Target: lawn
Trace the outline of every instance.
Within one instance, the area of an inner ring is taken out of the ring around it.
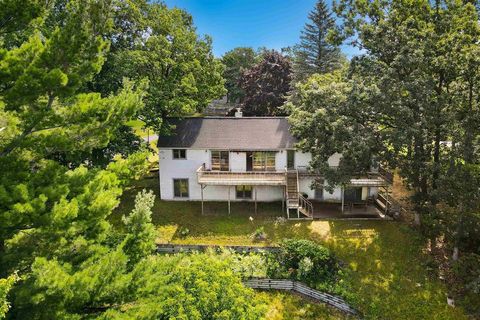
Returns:
[[[451,308],[446,303],[447,287],[436,277],[435,268],[430,268],[431,261],[423,251],[426,242],[417,232],[400,223],[385,221],[347,221],[343,220],[321,221],[279,221],[277,217],[282,215],[280,203],[259,204],[257,215],[252,204],[246,203],[232,203],[232,213],[228,216],[226,203],[208,203],[205,207],[205,215],[201,215],[200,202],[183,202],[161,201],[157,199],[154,207],[153,221],[158,230],[158,242],[194,244],[245,245],[274,245],[284,238],[303,238],[313,240],[330,248],[346,267],[347,272],[344,277],[345,286],[350,288],[351,296],[345,297],[369,319],[467,319],[461,308]],[[341,314],[334,313],[324,306],[314,306],[289,295],[264,293],[272,296],[269,316],[273,319],[343,319]],[[148,188],[158,192],[158,179],[154,178],[141,180],[125,193],[120,206],[112,217],[112,223],[121,228],[121,216],[132,209],[134,196],[141,189]],[[262,242],[255,242],[250,235],[259,227],[263,227],[268,239]],[[298,304],[298,309],[292,307]]]

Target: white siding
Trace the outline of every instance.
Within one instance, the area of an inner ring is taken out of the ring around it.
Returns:
[[[186,159],[173,159],[173,154],[172,149],[159,149],[160,189],[161,198],[167,200],[201,200],[201,189],[197,181],[196,171],[201,165],[205,163],[207,169],[211,169],[211,155],[210,150],[202,149],[186,149]],[[257,201],[278,201],[283,199],[283,193],[284,187],[280,186],[257,186]],[[204,190],[204,199],[212,201],[224,201],[228,199],[228,186],[207,186]],[[246,152],[230,152],[230,157],[229,162],[231,171],[246,172]],[[175,198],[173,195],[173,178],[185,179],[189,179],[189,198]],[[299,191],[307,194],[310,199],[314,199],[315,191],[311,188],[313,177],[302,177],[299,181]],[[295,152],[295,166],[299,168],[308,166],[312,156],[308,153]],[[282,171],[285,169],[287,162],[287,151],[276,152],[276,171]],[[331,194],[324,189],[323,196],[324,201],[341,201],[341,188],[337,186]],[[366,199],[369,196],[373,196],[377,194],[377,188],[362,188],[362,199]],[[331,166],[337,166],[342,155],[337,153],[330,157],[328,161]],[[230,186],[230,199],[236,202],[235,186]],[[252,195],[252,202],[254,199],[254,192]],[[243,199],[238,199],[238,201],[243,201]]]
[[[230,160],[229,158],[230,164],[230,170],[236,172],[245,172],[246,170],[246,152],[230,152]]]
[[[189,200],[184,198],[174,198],[173,193],[173,179],[178,178],[189,179],[189,199],[200,199],[200,187],[197,181],[196,170],[204,163],[209,165],[210,161],[209,150],[196,150],[190,149],[186,150],[186,159],[173,159],[172,149],[161,149],[159,152],[159,165],[160,187],[160,194],[162,199],[179,200]]]
[[[211,157],[210,150],[198,150],[188,149],[186,152],[186,159],[173,159],[173,154],[172,149],[159,149],[159,163],[160,191],[161,199],[166,200],[201,200],[201,188],[197,181],[196,170],[205,162],[207,169],[211,168]],[[257,186],[257,201],[278,201],[283,199],[283,186]],[[204,200],[209,201],[224,201],[228,200],[228,186],[207,186],[204,190]],[[173,178],[189,179],[189,198],[175,198],[173,194]],[[246,171],[246,152],[230,152],[230,157],[229,162],[231,171]],[[286,152],[278,152],[276,156],[276,166],[282,170],[286,164]],[[230,186],[230,199],[233,201],[250,201],[236,198],[235,186]],[[251,201],[255,200],[253,192]]]
[[[311,188],[313,183],[314,179],[313,177],[305,177],[299,179],[299,188],[301,193],[303,193],[307,194],[309,199],[314,199],[315,195],[315,190]],[[324,188],[323,195],[323,200],[328,201],[341,201],[341,188],[339,187],[335,187],[332,193],[330,193],[326,190]]]
[[[285,150],[283,150],[279,152],[276,152],[276,157],[275,161],[276,171],[284,171],[287,165],[287,151]]]
[[[295,167],[298,168],[304,168],[308,166],[310,161],[311,161],[311,154],[309,153],[305,153],[297,151],[296,153],[295,151]]]

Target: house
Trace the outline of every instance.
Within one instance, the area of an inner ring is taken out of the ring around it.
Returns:
[[[312,188],[313,180],[321,181],[321,175],[313,173],[307,170],[311,157],[310,153],[303,153],[295,148],[296,140],[290,133],[290,125],[285,117],[242,117],[240,112],[234,117],[215,117],[171,119],[175,126],[172,135],[159,137],[158,143],[159,157],[160,199],[184,201],[191,200],[202,201],[202,212],[204,201],[227,201],[230,209],[230,201],[252,201],[257,202],[282,201],[289,218],[313,218],[314,214],[313,202],[336,203],[343,213],[354,204],[367,205],[376,199],[380,188],[388,189],[388,182],[374,170],[367,177],[355,177],[346,189],[337,186],[331,193],[321,187]],[[330,166],[338,166],[341,154],[333,154],[328,161]]]

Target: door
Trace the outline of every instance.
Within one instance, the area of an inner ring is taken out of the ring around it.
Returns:
[[[315,200],[323,200],[323,187],[316,187],[314,191],[314,196]]]
[[[362,202],[362,188],[360,187],[353,187],[351,188],[346,188],[344,192],[344,196],[345,202],[355,203]]]
[[[246,171],[253,171],[253,152],[246,152]]]
[[[295,150],[287,150],[287,169],[294,169],[295,167]]]

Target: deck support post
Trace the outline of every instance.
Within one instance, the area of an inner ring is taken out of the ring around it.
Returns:
[[[282,202],[282,212],[283,212],[285,204],[285,200],[286,202],[285,198],[286,198],[285,196],[286,192],[284,187],[283,189],[283,193]]]
[[[342,185],[341,190],[341,202],[342,200],[341,209],[342,213],[344,213],[344,188]]]
[[[255,196],[255,214],[257,214],[257,186],[254,186]]]
[[[203,191],[205,187],[202,183],[201,185],[201,213],[203,217],[204,213],[204,193]]]
[[[231,186],[228,186],[228,213],[230,216],[231,210],[230,196],[230,192]]]

